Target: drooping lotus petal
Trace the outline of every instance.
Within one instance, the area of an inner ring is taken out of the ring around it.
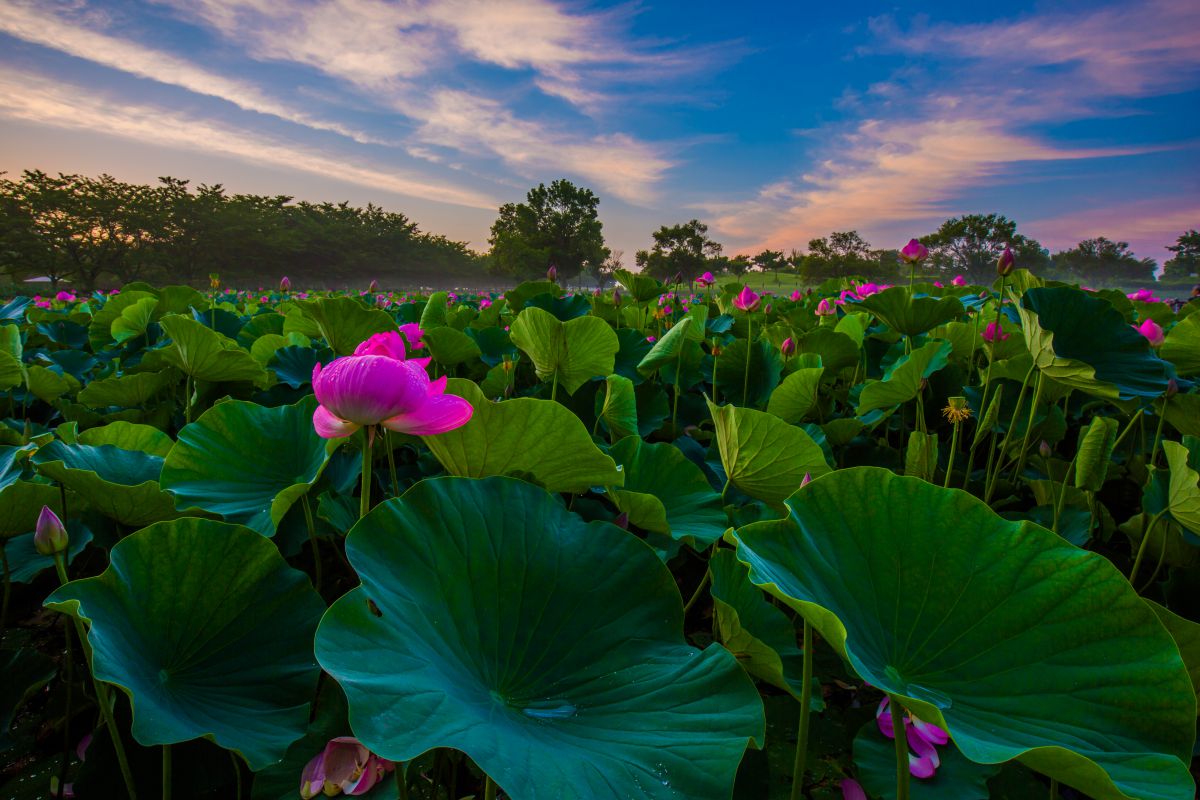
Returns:
[[[906,726],[906,736],[909,748],[917,756],[918,760],[930,762],[935,770],[940,765],[940,760],[936,748],[926,740],[916,731],[915,727]]]
[[[936,771],[936,765],[929,759],[917,757],[911,753],[909,755],[909,769],[911,774],[915,777],[923,779],[932,777]]]
[[[300,796],[305,800],[309,800],[323,792],[325,781],[324,758],[324,750],[312,758],[305,767],[301,777]]]
[[[460,397],[438,393],[431,393],[424,404],[416,411],[399,414],[385,420],[381,424],[386,428],[393,431],[415,435],[434,435],[458,428],[470,420],[474,409],[469,402]]]
[[[860,784],[854,779],[847,778],[842,780],[840,784],[843,800],[868,800],[866,793]]]
[[[343,438],[352,434],[359,429],[361,425],[338,418],[322,406],[318,406],[313,418],[314,428],[319,436],[326,439],[337,438]]]
[[[925,722],[914,716],[910,715],[910,720],[913,727],[917,733],[926,741],[933,745],[946,745],[949,740],[947,731],[931,723]]]
[[[363,773],[363,769],[371,755],[369,750],[353,737],[337,737],[328,742],[323,752],[325,783],[340,787],[355,783]]]
[[[892,716],[890,708],[890,699],[886,695],[881,701],[876,712],[876,719],[880,730],[888,739],[895,739],[893,728]]]

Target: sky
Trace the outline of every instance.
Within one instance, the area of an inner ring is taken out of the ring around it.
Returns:
[[[1200,226],[1200,2],[1188,0],[1125,2],[791,2],[518,0],[0,0],[0,170],[105,174],[147,184],[166,174],[243,192],[378,205],[407,215],[423,227],[483,250],[499,204],[518,201],[536,184],[564,177],[597,193],[607,241],[630,267],[656,227],[700,218],[729,254],[798,249],[835,230],[856,229],[877,248],[897,248],[959,214],[1001,212],[1054,252],[1096,235],[1129,242],[1136,254],[1162,261],[1179,233]]]

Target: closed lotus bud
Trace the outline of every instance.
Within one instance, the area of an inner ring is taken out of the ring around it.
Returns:
[[[714,357],[719,357],[723,351],[721,347],[716,340],[714,340],[711,348],[711,352]]]
[[[1164,392],[1166,398],[1171,398],[1177,394],[1179,389],[1177,381],[1175,378],[1170,378],[1168,382],[1166,391]]]
[[[900,250],[900,257],[907,262],[912,263],[918,262],[925,259],[928,255],[928,249],[916,239],[912,239]]]
[[[791,357],[796,351],[796,343],[791,337],[787,337],[780,345],[781,354],[785,357]]]
[[[59,518],[48,506],[44,506],[37,520],[34,541],[36,551],[43,556],[53,556],[66,551],[69,545],[67,530]]]
[[[681,271],[677,271],[677,273],[673,276],[672,283],[675,284],[681,284],[683,281],[683,276]]]
[[[1044,440],[1042,440],[1039,445],[1039,453],[1043,459],[1048,459],[1052,454],[1052,449],[1048,442]]]
[[[279,289],[281,293],[286,293],[290,291],[291,287],[291,283],[290,279],[286,276],[282,277],[280,282]]]
[[[997,272],[1001,277],[1005,277],[1011,274],[1015,265],[1015,258],[1011,248],[1006,246],[997,263]]]
[[[557,282],[558,271],[555,265],[550,265],[547,271],[546,275],[548,280],[552,282]]]
[[[378,291],[379,286],[377,280],[373,279],[369,285],[368,291],[373,293]]]
[[[764,313],[769,315],[772,311],[773,305],[768,303],[764,308]]]
[[[623,512],[614,519],[613,524],[625,530],[628,530],[629,524],[629,518],[628,513]]]
[[[806,472],[804,476],[800,485],[800,489],[807,485],[812,481],[812,477],[810,472]]]
[[[615,288],[613,292],[613,304],[618,307],[621,304],[622,296],[619,288]]]

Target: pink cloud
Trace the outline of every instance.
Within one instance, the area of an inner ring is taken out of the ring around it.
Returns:
[[[1129,242],[1133,251],[1141,257],[1155,258],[1160,263],[1173,255],[1164,248],[1174,243],[1179,235],[1187,230],[1200,228],[1200,198],[1191,197],[1164,197],[1118,204],[1026,221],[1022,225],[1022,230],[1036,238],[1053,251],[1072,247],[1084,239],[1104,236],[1111,239]]]

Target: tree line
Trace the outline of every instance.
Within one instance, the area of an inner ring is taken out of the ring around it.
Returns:
[[[206,285],[214,274],[224,285],[249,287],[274,282],[284,274],[302,286],[366,285],[372,278],[385,285],[406,286],[478,279],[481,259],[464,244],[423,231],[405,215],[370,205],[362,209],[349,204],[294,202],[292,197],[229,193],[221,184],[191,186],[188,180],[163,176],[156,185],[130,184],[104,174],[98,177],[26,171],[17,180],[0,175],[0,271],[15,282],[36,277],[47,277],[56,288],[62,281],[86,290],[138,280]]]
[[[39,277],[85,289],[139,280],[206,285],[214,274],[227,286],[258,286],[286,274],[298,285],[317,287],[360,286],[374,280],[385,286],[478,285],[491,279],[506,283],[542,276],[553,265],[562,281],[587,280],[604,283],[615,269],[626,267],[622,253],[606,246],[597,195],[564,179],[531,188],[523,202],[503,204],[491,228],[488,253],[476,254],[464,243],[423,231],[407,216],[372,205],[296,202],[291,197],[228,193],[221,184],[191,186],[188,180],[163,176],[156,185],[129,184],[108,176],[53,175],[31,169],[15,180],[0,173],[0,272],[14,282]],[[930,255],[919,267],[921,277],[935,280],[961,274],[978,283],[990,278],[1000,252],[1011,246],[1018,265],[1044,275],[1095,285],[1127,285],[1154,281],[1157,263],[1132,253],[1127,242],[1098,237],[1052,254],[1037,241],[1018,232],[1016,222],[998,214],[972,214],[949,219],[919,239]],[[806,283],[853,276],[888,282],[908,276],[897,249],[876,249],[856,231],[837,231],[809,241],[806,249],[728,255],[701,221],[694,219],[654,230],[651,247],[634,253],[635,266],[658,278],[691,280],[706,272],[741,275],[751,270],[793,274]],[[1175,255],[1163,264],[1163,281],[1194,283],[1200,271],[1200,231],[1188,230],[1169,248]]]

